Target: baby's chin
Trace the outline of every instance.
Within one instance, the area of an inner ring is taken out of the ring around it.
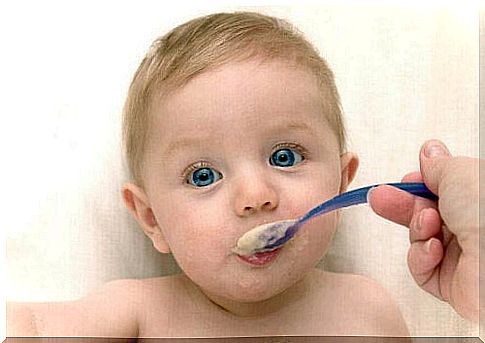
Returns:
[[[318,227],[318,223],[311,223],[292,240],[282,247],[277,257],[266,265],[252,265],[241,259],[235,254],[214,257],[210,259],[206,256],[196,259],[181,259],[179,264],[186,275],[205,293],[233,301],[244,303],[264,301],[273,297],[290,288],[298,281],[304,278],[322,258],[334,231],[332,227]]]
[[[297,282],[306,276],[312,268],[306,269],[280,271],[276,274],[268,271],[261,273],[235,273],[232,277],[226,273],[218,278],[218,280],[201,280],[196,278],[192,279],[209,298],[213,297],[226,299],[233,302],[248,303],[254,303],[264,301],[274,297],[290,288]]]

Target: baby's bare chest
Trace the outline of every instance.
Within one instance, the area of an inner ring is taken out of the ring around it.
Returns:
[[[152,311],[143,316],[140,325],[139,337],[205,337],[228,336],[262,336],[285,335],[338,335],[361,334],[367,330],[365,321],[353,315],[356,311],[334,308],[303,308],[299,310],[281,311],[257,318],[240,317],[214,311],[201,311],[195,307],[187,306],[183,308],[173,308],[169,313],[161,313],[157,311]]]
[[[203,297],[185,284],[177,283],[175,288],[157,284],[149,294],[145,294],[144,299],[141,303],[138,317],[140,337],[203,337],[228,336],[307,335],[363,335],[371,333],[375,324],[369,316],[368,306],[362,306],[361,297],[353,297],[343,282],[339,283],[331,280],[317,285],[301,296],[281,306],[276,310],[267,314],[248,317],[239,316],[226,312]]]

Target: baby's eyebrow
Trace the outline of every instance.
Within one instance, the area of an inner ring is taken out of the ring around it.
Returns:
[[[169,143],[166,149],[164,149],[164,156],[170,156],[181,150],[187,149],[203,145],[205,143],[210,143],[212,140],[210,136],[205,137],[184,137],[180,138],[175,141]],[[307,133],[314,134],[314,130],[307,123],[303,122],[294,122],[292,121],[272,126],[266,131],[271,132],[275,132],[275,133],[291,131],[298,131]]]
[[[164,156],[169,156],[180,150],[187,149],[195,146],[199,146],[206,141],[210,141],[210,137],[206,138],[184,137],[170,143],[164,151],[165,152]]]
[[[303,122],[289,122],[277,125],[276,125],[270,128],[269,131],[276,132],[295,131],[299,131],[308,133],[313,134],[314,130],[307,123]]]

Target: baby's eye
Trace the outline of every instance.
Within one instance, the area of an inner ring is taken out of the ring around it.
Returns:
[[[275,166],[282,167],[290,167],[295,165],[303,161],[304,157],[298,152],[294,149],[288,148],[277,149],[271,156],[270,159],[270,164]]]
[[[212,168],[206,167],[198,168],[189,174],[187,182],[197,187],[206,187],[222,178],[222,174]]]

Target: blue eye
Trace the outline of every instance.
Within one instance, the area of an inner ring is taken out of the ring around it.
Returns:
[[[212,168],[205,167],[197,169],[191,173],[187,182],[197,187],[204,187],[209,185],[217,181],[222,178],[221,174]]]
[[[282,167],[290,167],[295,165],[299,163],[304,159],[302,155],[293,149],[285,148],[276,151],[271,155],[270,160],[270,164],[275,166]]]

